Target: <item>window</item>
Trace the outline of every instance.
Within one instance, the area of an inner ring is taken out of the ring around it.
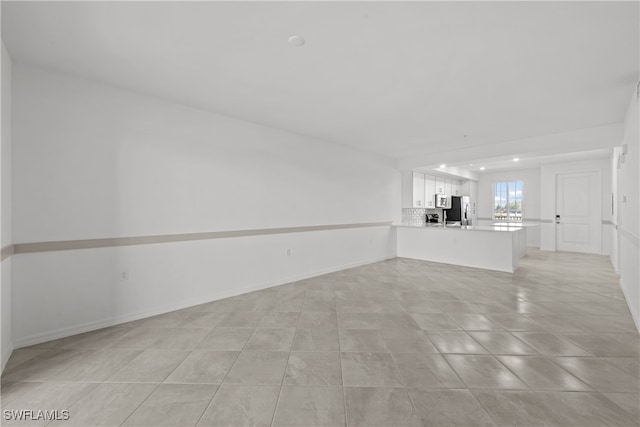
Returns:
[[[518,180],[514,181],[494,182],[494,208],[493,219],[501,221],[522,221],[522,181]]]

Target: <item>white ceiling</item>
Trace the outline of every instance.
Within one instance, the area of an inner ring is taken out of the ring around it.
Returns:
[[[2,2],[2,36],[14,60],[37,64],[217,112],[374,152],[398,159],[621,122],[639,75],[639,2],[30,2]],[[305,46],[297,49],[286,42],[295,33],[306,38]]]
[[[608,148],[593,150],[587,150],[583,151],[549,155],[526,154],[523,156],[502,156],[487,158],[477,158],[469,162],[457,162],[445,164],[437,164],[416,168],[417,171],[440,175],[447,175],[460,176],[467,172],[471,172],[475,176],[485,173],[490,173],[500,171],[533,168],[537,168],[544,164],[573,162],[610,157],[612,150]]]

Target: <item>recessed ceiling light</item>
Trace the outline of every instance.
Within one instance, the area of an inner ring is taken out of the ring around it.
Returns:
[[[470,162],[469,166],[473,166],[472,162],[471,164]]]
[[[485,169],[484,165],[483,167],[480,167],[480,170],[485,170]]]
[[[439,168],[441,168],[441,169],[446,167],[446,164],[440,164]]]
[[[290,37],[289,36],[288,43],[295,47],[301,47],[305,44],[305,40],[302,36],[298,35],[294,35]]]
[[[517,158],[513,158],[514,163],[515,162],[517,162],[521,159]]]

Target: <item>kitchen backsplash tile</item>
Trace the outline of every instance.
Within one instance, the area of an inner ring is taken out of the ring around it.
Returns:
[[[402,208],[402,223],[405,225],[420,226],[425,224],[425,220],[427,209],[425,208]]]

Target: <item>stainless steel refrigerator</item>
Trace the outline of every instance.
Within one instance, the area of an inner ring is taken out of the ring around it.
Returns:
[[[447,223],[450,223],[464,225],[472,225],[472,211],[471,204],[469,196],[451,196],[451,208],[445,210],[446,213]]]

